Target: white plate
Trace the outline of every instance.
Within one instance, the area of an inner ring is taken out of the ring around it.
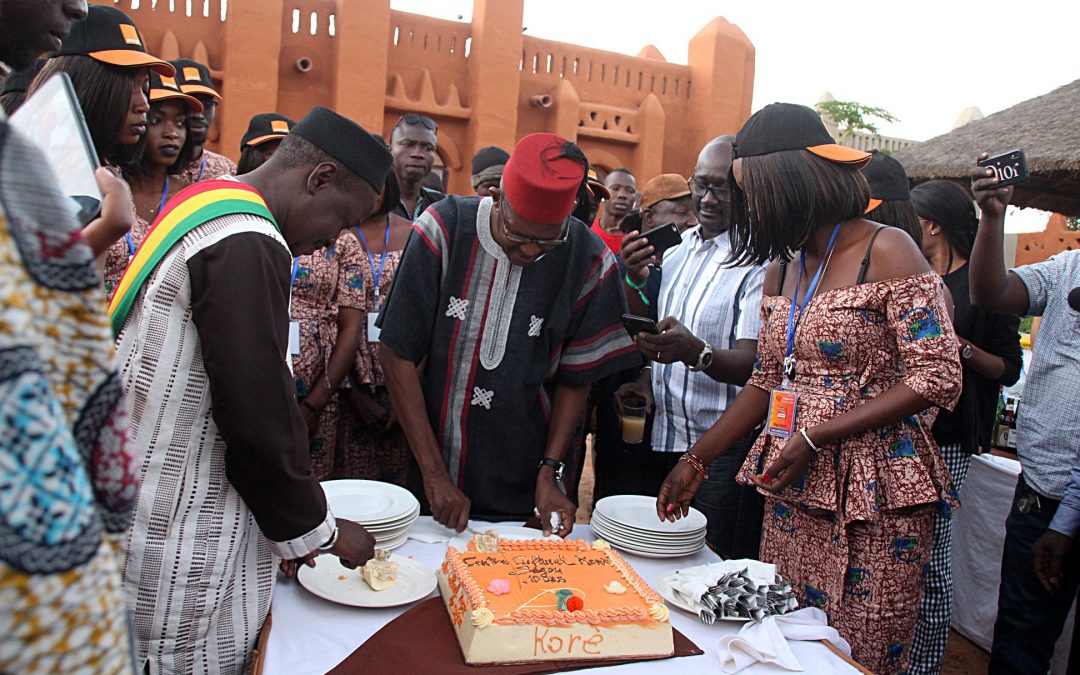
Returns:
[[[658,544],[664,544],[693,541],[705,536],[706,529],[662,535],[634,529],[612,522],[597,513],[593,513],[592,523],[601,527],[609,532],[613,532],[630,539],[652,542]]]
[[[605,497],[596,503],[595,510],[609,521],[646,532],[664,534],[686,533],[704,529],[707,523],[705,516],[699,511],[691,507],[688,516],[673,522],[659,521],[656,514],[656,498],[647,496],[627,495]]]
[[[419,515],[419,508],[407,516],[388,523],[371,524],[361,522],[369,532],[373,532],[397,530],[410,527]]]
[[[594,528],[597,533],[614,547],[625,552],[646,557],[664,558],[685,556],[693,554],[701,550],[705,544],[704,538],[689,545],[669,546],[656,546],[642,545],[638,543],[609,536]]]
[[[706,534],[703,532],[691,538],[676,540],[656,540],[638,537],[619,532],[601,523],[594,522],[592,526],[594,531],[610,541],[615,541],[627,545],[644,549],[654,549],[658,551],[673,550],[686,550],[696,548],[706,539]]]
[[[435,572],[413,559],[394,554],[390,560],[398,563],[397,582],[393,588],[377,592],[372,590],[363,579],[359,570],[351,570],[342,566],[335,556],[326,555],[317,557],[315,568],[301,566],[297,577],[301,585],[312,594],[330,601],[357,607],[374,608],[394,607],[415,602],[429,596],[437,585]]]
[[[544,537],[542,531],[534,529],[517,526],[493,525],[489,526],[481,526],[474,529],[479,532],[485,532],[489,529],[494,531],[501,539],[514,540],[521,540],[544,539],[556,541],[562,539],[555,534]],[[451,539],[448,546],[454,547],[460,551],[465,551],[469,542],[472,541],[473,533],[468,529],[458,534]]]
[[[380,525],[401,520],[418,509],[419,505],[415,497],[405,489],[395,485],[376,481],[360,480],[334,480],[321,483],[329,505],[335,516],[369,525]]]
[[[408,536],[407,532],[395,537],[381,540],[376,537],[376,548],[389,551],[397,548],[403,545],[408,540]]]

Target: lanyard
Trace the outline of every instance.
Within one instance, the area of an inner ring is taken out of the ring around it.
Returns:
[[[383,271],[387,255],[388,249],[391,225],[389,214],[388,213],[384,241],[384,246],[380,256],[380,260],[378,270],[376,271],[373,257],[369,250],[364,236],[360,227],[355,227],[368,259],[373,276],[374,297],[376,309],[380,303],[380,288],[379,284]]]
[[[295,284],[298,275],[299,267],[299,257],[294,257],[291,274],[290,285],[291,290]]]
[[[125,234],[125,239],[128,251],[128,261],[130,262],[133,258],[136,252],[136,247],[134,243],[133,236],[130,231]],[[157,212],[159,217],[164,207],[167,201],[169,186],[169,177],[166,175],[159,206]]]
[[[201,163],[200,170],[194,182],[201,182],[206,166],[207,160],[204,156]]]
[[[813,296],[828,264],[842,224],[838,223],[834,228],[822,261],[806,292],[801,305],[798,300],[798,287],[805,270],[805,253],[801,253],[799,272],[795,289],[791,303],[787,326],[787,334],[786,353],[784,361],[784,381],[791,382],[795,376],[794,338],[799,324],[804,316],[805,310]],[[797,304],[799,311],[798,318],[796,318],[796,308]]]

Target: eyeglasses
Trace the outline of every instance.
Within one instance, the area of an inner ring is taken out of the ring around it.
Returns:
[[[398,124],[404,123],[412,125],[421,124],[429,130],[434,131],[438,129],[438,124],[431,118],[425,115],[414,113],[406,113],[399,118]]]
[[[510,227],[509,219],[503,207],[499,205],[499,219],[502,226],[503,234],[508,241],[517,246],[532,244],[542,249],[549,251],[566,242],[569,233],[570,217],[564,221],[561,233],[559,239],[538,239],[525,236],[514,231]],[[505,200],[504,195],[501,199]]]
[[[732,200],[730,187],[727,183],[719,185],[703,183],[691,178],[687,183],[693,197],[698,198],[703,198],[706,193],[711,193],[716,200],[724,202]]]

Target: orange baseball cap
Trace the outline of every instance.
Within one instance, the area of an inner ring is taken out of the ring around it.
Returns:
[[[738,132],[735,142],[735,156],[740,158],[770,154],[775,152],[795,150],[805,150],[833,162],[861,167],[870,161],[871,154],[837,144],[828,132],[818,113],[806,106],[787,103],[772,103],[753,114]]]
[[[63,41],[60,49],[50,56],[76,55],[87,56],[105,64],[123,67],[147,67],[161,75],[174,76],[175,68],[167,62],[147,53],[142,37],[133,21],[122,11],[114,7],[99,5],[90,5],[85,19],[73,23],[68,37]]]
[[[649,208],[661,201],[685,197],[691,195],[686,177],[676,174],[660,174],[649,181],[643,188],[640,208],[644,210]]]

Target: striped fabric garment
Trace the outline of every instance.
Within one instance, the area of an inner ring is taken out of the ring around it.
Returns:
[[[757,340],[761,328],[760,313],[764,268],[760,266],[728,267],[723,266],[730,252],[730,243],[726,233],[704,240],[700,227],[684,232],[682,244],[667,253],[663,261],[663,274],[658,302],[659,318],[674,317],[686,326],[692,334],[709,343],[714,351],[734,348],[737,340]],[[685,453],[713,425],[739,392],[739,387],[717,381],[705,374],[691,372],[685,364],[677,362],[672,364],[654,364],[652,377],[656,409],[652,442],[653,451]]]

